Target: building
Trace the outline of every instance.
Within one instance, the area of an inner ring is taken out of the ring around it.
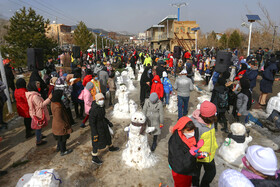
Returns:
[[[114,32],[109,32],[108,35],[108,37],[114,40],[118,39],[117,38],[117,34]]]
[[[187,50],[191,51],[191,50],[195,49],[195,32],[191,30],[192,28],[199,27],[199,25],[195,22],[197,21],[177,21],[177,16],[171,15],[169,15],[158,23],[157,25],[154,25],[146,30],[146,39],[149,44],[151,49],[168,49],[172,51],[173,51],[175,45],[176,46],[180,46],[184,49],[182,50]]]
[[[71,26],[66,25],[62,24],[55,24],[55,23],[47,26],[46,32],[46,36],[53,39],[58,41],[58,43],[61,47],[63,45],[72,44],[73,42],[73,37],[71,31]]]

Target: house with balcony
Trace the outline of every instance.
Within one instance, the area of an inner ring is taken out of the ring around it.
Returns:
[[[57,41],[60,46],[68,44],[72,44],[73,42],[73,37],[71,31],[71,26],[66,25],[62,24],[58,24],[54,23],[48,25],[46,31],[46,36],[53,39]]]
[[[173,51],[175,45],[176,46],[180,46],[184,49],[182,50],[187,50],[191,51],[191,50],[195,49],[195,32],[191,30],[192,28],[199,27],[199,25],[195,22],[197,21],[177,21],[177,16],[171,15],[169,15],[158,23],[158,24],[152,26],[146,30],[146,39],[149,44],[151,50],[152,49],[168,49],[172,51]]]

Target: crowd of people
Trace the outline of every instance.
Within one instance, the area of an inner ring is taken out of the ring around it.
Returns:
[[[83,120],[79,127],[84,128],[88,119],[91,131],[92,151],[92,162],[101,166],[102,161],[98,156],[98,150],[108,147],[109,151],[119,151],[118,147],[113,146],[110,131],[113,125],[106,117],[105,100],[108,100],[108,108],[115,104],[116,80],[115,70],[127,66],[132,68],[135,74],[143,65],[144,69],[140,81],[140,105],[149,122],[149,126],[155,127],[155,131],[152,132],[153,140],[151,147],[152,153],[156,149],[159,136],[164,125],[164,107],[168,107],[171,94],[176,93],[178,100],[178,120],[175,126],[171,126],[170,131],[172,133],[168,145],[169,152],[168,159],[174,181],[176,187],[185,186],[209,186],[216,174],[215,155],[218,146],[215,134],[218,130],[218,124],[223,124],[221,130],[228,134],[228,122],[226,112],[231,111],[236,120],[245,125],[249,122],[248,115],[252,105],[255,101],[251,95],[256,84],[258,75],[262,75],[260,86],[261,93],[258,102],[261,106],[266,105],[267,95],[271,93],[276,74],[280,69],[280,54],[270,53],[268,49],[262,50],[261,48],[246,58],[238,54],[238,50],[233,51],[229,69],[223,72],[215,72],[217,50],[213,48],[196,51],[185,51],[178,55],[168,50],[149,50],[144,48],[122,47],[117,46],[113,48],[97,51],[96,53],[88,52],[81,53],[79,58],[72,58],[70,72],[56,69],[53,59],[49,58],[44,71],[33,70],[28,82],[22,78],[16,79],[16,86],[14,86],[14,77],[8,84],[11,98],[15,99],[19,116],[23,117],[26,130],[26,139],[36,136],[36,146],[41,146],[47,143],[46,138],[42,133],[42,129],[47,126],[52,114],[52,132],[57,144],[57,151],[63,156],[71,153],[72,149],[66,149],[66,143],[72,132],[72,126],[76,123],[73,117],[71,107],[73,103],[76,119]],[[229,175],[243,177],[244,184],[259,186],[276,184],[280,185],[277,168],[277,159],[273,150],[259,146],[251,146],[242,160],[247,169],[240,173],[236,171],[227,171],[222,174],[220,181],[221,186],[234,186],[236,180],[228,181]],[[202,102],[200,108],[189,114],[189,106],[190,94],[195,88],[194,75],[197,71],[205,80],[205,85],[208,85],[212,93],[211,100]],[[7,87],[0,81],[0,123],[7,128],[8,124],[3,121],[3,107],[7,97],[3,91]],[[59,64],[65,66],[65,58],[70,53],[63,53],[58,58]],[[5,67],[7,76],[12,73],[8,63]],[[202,165],[205,170],[202,178],[200,176]]]

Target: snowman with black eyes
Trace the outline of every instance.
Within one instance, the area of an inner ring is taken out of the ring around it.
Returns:
[[[130,125],[123,130],[127,132],[128,132],[128,141],[124,150],[122,154],[122,158],[126,165],[140,170],[154,166],[157,161],[156,157],[152,153],[148,144],[148,138],[147,134],[155,130],[155,128],[153,127],[148,127],[146,123],[146,119],[145,115],[141,112],[135,112],[132,116]]]

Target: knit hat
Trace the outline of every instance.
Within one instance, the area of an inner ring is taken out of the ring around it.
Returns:
[[[204,101],[201,105],[200,108],[200,112],[203,117],[211,117],[215,115],[217,110],[215,105],[213,103],[208,101]]]
[[[91,81],[86,84],[86,88],[89,92],[90,91],[93,89],[94,85]]]
[[[99,93],[95,95],[95,100],[98,101],[102,99],[103,98],[104,100],[104,95],[101,93]]]
[[[155,92],[151,93],[151,94],[149,98],[152,103],[156,103],[158,100],[158,96],[156,92]]]
[[[247,160],[254,169],[264,174],[265,175],[274,176],[277,170],[277,159],[274,152],[271,148],[267,147],[263,147],[258,145],[254,145],[249,147],[248,148],[245,156]],[[246,164],[247,163],[243,164],[246,165]]]
[[[167,73],[164,71],[163,70],[162,77],[167,77]]]
[[[221,187],[254,187],[254,186],[251,181],[247,178],[241,173],[235,170],[231,169],[226,169],[228,170],[223,171],[221,175],[220,176],[218,186]]]

